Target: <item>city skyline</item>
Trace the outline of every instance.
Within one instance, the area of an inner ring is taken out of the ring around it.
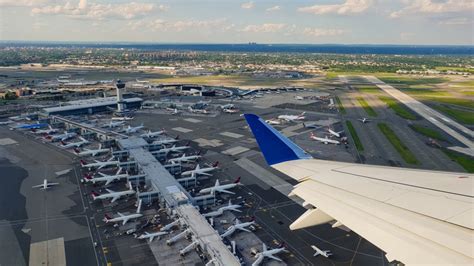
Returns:
[[[350,44],[399,44],[430,45],[472,45],[474,3],[463,0],[448,0],[444,1],[426,0],[351,0],[329,1],[306,0],[296,1],[216,1],[212,0],[202,1],[177,0],[173,1],[105,1],[17,0],[0,0],[1,13],[0,26],[0,40],[32,41],[109,42],[195,43],[238,43],[255,42],[259,43]]]

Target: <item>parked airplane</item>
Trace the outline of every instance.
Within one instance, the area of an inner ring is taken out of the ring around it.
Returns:
[[[114,218],[108,217],[110,216],[105,215],[104,221],[107,223],[111,222],[115,223],[116,222],[122,222],[122,225],[124,225],[130,220],[139,218],[143,216],[144,215],[140,213],[141,211],[142,200],[139,200],[139,201],[136,213],[128,214],[130,215],[125,215],[119,212],[116,213],[120,216]]]
[[[232,183],[228,184],[220,185],[219,180],[217,179],[214,186],[212,187],[202,189],[198,192],[201,194],[205,194],[209,193],[213,194],[216,192],[232,194],[236,194],[235,193],[228,190],[240,185],[240,177],[239,177]]]
[[[275,255],[282,252],[286,250],[284,247],[277,248],[269,250],[268,250],[266,245],[264,243],[263,245],[263,250],[255,255],[256,259],[256,261],[251,265],[253,266],[257,266],[261,264],[265,258],[268,258],[282,262],[281,261],[283,260],[273,255]]]
[[[435,171],[329,161],[315,159],[256,115],[246,113],[245,117],[254,135],[266,161],[271,167],[293,178],[299,182],[290,193],[303,199],[310,208],[290,225],[291,231],[335,221],[344,221],[343,225],[379,247],[385,254],[389,254],[388,261],[397,260],[407,265],[430,264],[444,265],[448,264],[471,265],[474,258],[469,240],[474,228],[472,217],[466,214],[473,213],[474,209],[472,202],[474,195],[474,174]],[[405,194],[408,187],[410,191],[409,195]],[[435,230],[425,230],[428,228],[438,228]],[[392,197],[387,201],[389,193]],[[432,206],[436,206],[435,213]],[[393,219],[395,212],[397,219]]]
[[[60,184],[58,183],[52,183],[47,181],[47,179],[44,179],[44,180],[43,184],[33,186],[32,188],[39,188],[43,190],[45,190],[53,186],[58,185]]]
[[[143,122],[141,125],[133,127],[129,125],[124,131],[126,134],[134,133],[143,128],[144,128]]]
[[[167,161],[172,164],[182,162],[192,162],[200,158],[201,156],[199,154],[195,155],[190,155],[186,156],[186,154],[184,154],[180,157],[172,158]]]
[[[86,182],[90,182],[94,184],[97,182],[105,182],[104,186],[106,186],[110,184],[111,182],[116,181],[130,177],[128,173],[120,174],[122,170],[121,166],[114,175],[109,175],[99,172],[97,173],[102,177],[93,177],[92,175],[88,174],[87,173],[84,177],[86,181]]]
[[[163,140],[155,141],[154,140],[152,144],[157,145],[163,145],[172,144],[179,141],[179,136],[175,137],[177,138],[171,139],[173,138]]]
[[[101,148],[102,146],[101,144],[98,149],[89,149],[85,148],[81,151],[80,149],[76,148],[74,150],[75,154],[82,157],[83,156],[92,156],[94,157],[102,153],[106,153],[112,150],[110,149]]]
[[[121,121],[115,122],[113,120],[111,121],[103,127],[113,128],[121,126],[125,124],[125,121]]]
[[[114,159],[113,155],[111,158],[106,161],[102,161],[94,160],[96,162],[91,163],[87,163],[83,160],[80,160],[81,164],[82,167],[91,169],[94,168],[101,169],[108,166],[116,166],[120,164],[120,161],[116,160],[112,160]]]
[[[212,175],[207,173],[210,172],[218,168],[219,161],[218,163],[218,161],[213,164],[213,165],[209,167],[202,168],[201,169],[199,164],[197,164],[194,170],[185,171],[181,173],[181,176],[194,175],[203,175],[210,176]]]
[[[356,119],[363,123],[366,123],[372,121],[368,119],[364,117],[360,119]]]
[[[227,109],[235,109],[235,105],[233,104],[224,104],[226,105],[221,105],[219,106],[222,110]]]
[[[48,135],[53,134],[59,131],[57,130],[59,129],[52,128],[49,124],[49,128],[47,129],[31,129],[32,133],[37,134],[44,134]]]
[[[127,121],[132,120],[135,118],[128,116],[121,116],[119,117],[113,117],[110,119],[114,120],[121,121]]]
[[[209,112],[205,109],[195,109],[191,107],[188,108],[189,112],[194,113],[205,114],[209,114]]]
[[[251,232],[250,230],[245,227],[247,227],[252,225],[255,224],[255,221],[253,220],[249,222],[246,222],[242,223],[237,219],[236,218],[235,224],[229,227],[224,233],[220,235],[222,239],[223,238],[224,238],[231,235],[237,230],[239,230],[247,232]]]
[[[149,239],[149,243],[151,243],[154,239],[156,237],[160,237],[168,234],[168,232],[156,232],[152,233],[144,232],[143,234],[138,237],[138,239]]]
[[[223,212],[228,210],[229,211],[241,212],[242,211],[238,209],[242,207],[243,206],[236,204],[232,204],[231,201],[230,199],[228,205],[221,207],[215,211],[209,212],[202,215],[205,217],[217,217],[223,214]]]
[[[160,131],[153,132],[150,130],[146,133],[140,135],[140,137],[147,138],[153,138],[157,137],[166,133],[167,132],[163,129]]]
[[[325,138],[318,137],[311,132],[310,135],[310,139],[322,142],[322,143],[327,144],[331,143],[332,144],[339,145],[340,143],[339,141],[330,139],[326,136],[325,137]]]
[[[94,200],[100,200],[111,199],[111,203],[115,202],[115,201],[124,196],[127,196],[135,194],[136,192],[131,185],[130,181],[129,184],[129,188],[128,190],[120,191],[116,192],[109,189],[106,189],[108,193],[103,194],[99,194],[95,192],[92,192],[93,201]]]
[[[299,115],[279,115],[277,118],[280,120],[284,120],[290,122],[295,122],[300,120],[304,120],[306,119],[305,114],[307,112],[303,112]]]
[[[332,254],[330,250],[324,250],[324,251],[320,249],[314,245],[311,245],[311,248],[317,252],[312,256],[316,256],[315,257],[319,255],[321,255],[327,258],[328,258],[333,255]]]
[[[16,129],[35,129],[44,128],[49,126],[49,124],[45,123],[35,123],[33,124],[20,124],[14,127]]]
[[[65,143],[65,142],[61,140],[61,146],[59,147],[66,149],[71,148],[75,147],[74,148],[82,147],[81,146],[89,143],[89,141],[81,137],[78,137],[82,140],[77,142]]]
[[[232,109],[226,108],[227,109],[223,109],[221,110],[225,113],[229,113],[232,114],[237,113],[241,110],[233,108]]]
[[[181,112],[176,108],[166,108],[167,111],[169,111],[169,114],[173,115],[177,115]]]
[[[176,152],[182,152],[190,148],[191,147],[187,145],[185,146],[178,146],[174,145],[171,147],[167,148],[163,148],[157,151],[159,153],[163,153],[167,154],[171,152],[171,153]]]
[[[4,121],[0,122],[0,125],[6,125],[14,123],[14,121],[8,120],[6,121]]]
[[[271,125],[281,125],[281,121],[277,119],[271,119],[264,121]]]
[[[330,128],[328,128],[328,132],[332,135],[338,138],[341,138],[341,134],[345,131],[334,132],[336,131],[334,131]]]
[[[66,140],[77,136],[77,133],[73,132],[65,132],[62,134],[52,135],[48,135],[45,137],[51,141],[64,141]]]

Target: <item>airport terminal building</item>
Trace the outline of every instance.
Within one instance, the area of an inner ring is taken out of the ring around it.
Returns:
[[[62,106],[44,108],[42,113],[46,116],[55,115],[61,115],[65,116],[70,115],[84,115],[98,113],[107,111],[111,108],[116,109],[117,107],[117,97],[107,97],[105,98],[99,98],[83,100],[71,101]],[[126,98],[122,100],[125,108],[128,109],[136,109],[140,108],[143,101],[143,98],[134,97],[132,98]]]

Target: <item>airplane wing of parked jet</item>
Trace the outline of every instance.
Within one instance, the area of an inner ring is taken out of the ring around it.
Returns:
[[[474,218],[474,175],[463,173],[455,173],[335,162],[314,159],[303,150],[255,115],[245,114],[246,119],[268,164],[283,173],[299,181],[291,193],[305,200],[312,207],[289,226],[293,230],[335,221],[334,227],[341,225],[348,227],[386,252],[389,261],[398,260],[405,264],[459,264],[472,265],[474,261]]]

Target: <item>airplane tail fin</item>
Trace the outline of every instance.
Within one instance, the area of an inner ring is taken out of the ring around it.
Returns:
[[[87,165],[85,164],[87,163],[83,160],[80,160],[81,166]]]
[[[65,146],[67,144],[62,140],[60,141],[61,145]]]
[[[175,140],[179,140],[179,136],[178,134],[175,138]]]
[[[104,214],[104,220],[106,223],[110,222],[108,221],[112,219],[109,215],[105,214]]]
[[[272,127],[267,124],[259,117],[253,114],[245,114],[244,116],[255,137],[260,148],[268,164],[271,165],[287,161],[303,159],[311,159],[312,157],[299,147]]]
[[[233,182],[236,184],[240,184],[241,177],[240,176]]]
[[[75,148],[73,149],[75,154],[79,154],[80,152],[81,151],[77,148]]]
[[[85,180],[86,179],[91,180],[93,179],[91,175],[89,174],[88,174],[84,175]]]
[[[218,167],[219,163],[219,161],[217,161],[211,166],[214,167]]]
[[[94,200],[101,194],[95,193],[97,192],[92,191],[91,194]]]

